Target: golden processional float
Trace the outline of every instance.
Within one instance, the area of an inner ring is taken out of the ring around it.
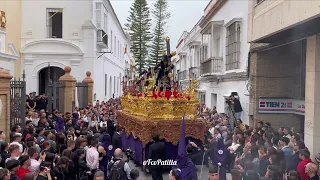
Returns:
[[[196,89],[198,85],[198,81],[190,79],[190,85],[183,91],[181,91],[179,85],[173,81],[171,58],[177,53],[174,52],[170,53],[169,36],[166,38],[167,52],[163,57],[162,61],[153,68],[150,68],[139,75],[141,76],[133,82],[129,83],[124,78],[123,83],[123,91],[124,93],[121,99],[123,110],[122,112],[117,113],[118,125],[124,128],[128,137],[131,135],[142,142],[143,149],[152,139],[152,135],[158,135],[167,142],[177,145],[179,139],[179,135],[181,124],[181,120],[184,114],[185,122],[186,137],[189,137],[203,141],[205,124],[201,119],[197,119],[197,111],[199,104],[199,100],[196,95]]]

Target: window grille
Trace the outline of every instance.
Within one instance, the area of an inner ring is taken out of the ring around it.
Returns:
[[[236,22],[227,27],[226,47],[226,71],[235,69],[239,69],[240,59],[240,23],[238,22]]]

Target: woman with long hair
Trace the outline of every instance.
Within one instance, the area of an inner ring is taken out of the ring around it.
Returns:
[[[33,127],[29,127],[28,130],[28,132],[25,137],[25,142],[27,142],[28,138],[32,136],[35,132],[35,128]]]
[[[87,165],[85,159],[85,150],[83,149],[81,149],[77,151],[75,155],[75,159],[76,159],[75,161],[77,162],[75,167],[77,172],[78,179],[81,180],[87,180],[88,176],[88,172],[90,172],[90,168]]]
[[[64,133],[60,133],[62,132],[58,133],[57,133],[55,137],[56,143],[57,154],[60,155],[61,155],[62,151],[66,149],[67,149],[66,140],[66,135],[65,137]]]
[[[65,175],[65,178],[69,180],[76,180],[76,172],[74,162],[72,160],[72,151],[68,149],[64,149],[66,150],[63,150],[62,155],[62,157],[67,157],[69,160],[70,161],[68,165],[68,171]]]
[[[98,121],[98,117],[95,115],[93,115],[91,119],[90,127],[89,128],[93,133],[94,134],[98,132],[100,125]]]
[[[58,161],[56,165],[53,169],[53,171],[55,175],[56,180],[67,180],[66,175],[68,173],[68,169],[70,162],[69,158],[64,156],[62,157],[58,160]]]

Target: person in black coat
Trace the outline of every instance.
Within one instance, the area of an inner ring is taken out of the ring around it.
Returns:
[[[291,160],[288,167],[287,166],[287,171],[291,171],[292,170],[296,171],[297,169],[297,167],[301,160],[299,157],[299,150],[304,149],[305,149],[305,145],[302,141],[298,141],[292,145],[294,146],[293,149],[293,153],[291,157]]]
[[[9,151],[8,152],[9,144],[7,142],[3,142],[3,144],[2,142],[0,146],[1,152],[1,156],[0,167],[5,168],[5,162],[8,157],[9,159],[11,155]]]
[[[114,135],[112,137],[112,143],[113,149],[117,149],[118,148],[122,149],[122,141],[120,133],[119,127],[116,128],[116,133],[114,133]]]
[[[199,164],[200,161],[200,164],[202,159],[203,153],[203,151],[193,142],[189,142],[189,144],[187,146],[187,155],[191,161],[195,164]]]
[[[160,142],[160,139],[158,135],[154,135],[153,138],[154,143],[151,146],[150,144],[148,158],[149,159],[152,161],[156,161],[160,159],[160,160],[164,161],[166,157],[165,152],[165,146],[163,142]],[[152,175],[152,179],[155,180],[163,180],[163,175],[162,177],[163,171],[163,166],[161,165],[153,165],[148,167]]]
[[[115,127],[114,123],[115,122],[110,119],[108,119],[107,122],[107,130],[110,136],[113,137],[113,136],[115,133],[114,132],[115,130],[114,125]]]

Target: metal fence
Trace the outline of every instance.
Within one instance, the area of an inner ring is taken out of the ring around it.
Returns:
[[[64,112],[64,102],[65,86],[65,82],[61,82],[57,81],[55,82],[51,82],[53,83],[49,84],[48,104],[48,106],[49,112],[53,112],[54,109],[58,109],[59,111]]]
[[[12,80],[10,83],[10,127],[11,129],[14,125],[18,124],[23,127],[25,126],[26,106],[25,104],[26,100],[26,83],[25,81],[17,80]]]
[[[88,83],[78,82],[76,83],[77,93],[77,98],[78,100],[79,108],[85,108],[88,104]]]

